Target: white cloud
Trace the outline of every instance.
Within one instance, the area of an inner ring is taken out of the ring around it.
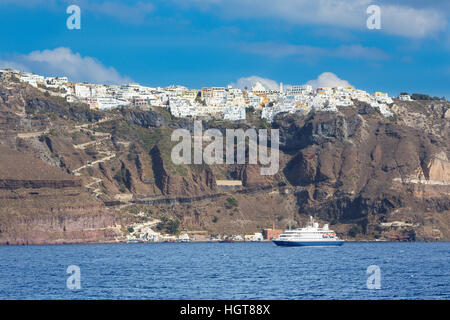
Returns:
[[[49,9],[55,12],[59,11],[68,6],[74,4],[80,6],[82,15],[83,15],[83,12],[89,12],[110,17],[127,24],[142,24],[149,20],[149,16],[156,10],[155,6],[151,3],[143,1],[105,1],[101,2],[97,1],[81,0],[0,0],[0,6],[5,5],[23,6],[27,9],[33,9],[37,7]]]
[[[340,27],[362,30],[369,32],[384,32],[389,34],[415,38],[421,38],[431,36],[446,30],[450,7],[447,0],[426,1],[422,0],[396,1],[403,4],[394,5],[392,0],[263,0],[257,1],[253,0],[170,0],[183,10],[192,7],[204,12],[210,12],[228,19],[246,19],[252,18],[263,19],[269,19],[271,23],[275,23],[279,20],[295,25],[316,25]],[[125,23],[136,24],[144,23],[155,10],[155,6],[149,2],[139,1],[110,1],[96,2],[84,0],[0,0],[0,5],[12,5],[28,7],[44,7],[56,9],[62,5],[77,4],[84,10],[107,15]],[[371,31],[366,30],[366,21],[369,16],[366,12],[367,7],[372,4],[379,5],[381,9],[381,30]]]
[[[369,16],[365,11],[370,4],[378,4],[371,0],[353,0],[349,1],[335,0],[259,0],[256,6],[254,0],[172,0],[183,6],[195,6],[201,10],[215,13],[229,19],[246,19],[250,18],[271,19],[277,19],[285,21],[293,25],[302,25],[306,24],[334,26],[362,30],[366,30],[366,21]],[[396,35],[417,38],[429,36],[445,30],[447,23],[447,17],[443,11],[431,6],[427,8],[412,7],[412,3],[408,5],[388,5],[380,4],[381,12],[381,32]]]
[[[142,24],[147,20],[149,15],[155,11],[155,6],[150,3],[145,3],[140,1],[136,3],[129,5],[116,2],[107,1],[102,3],[94,3],[86,2],[86,5],[82,7],[87,9],[92,12],[97,13],[109,16],[115,18],[124,23],[135,24]]]
[[[381,25],[382,29],[369,32],[384,32],[389,34],[415,38],[421,38],[434,35],[446,29],[449,12],[448,0],[436,0],[432,1],[416,0],[403,1],[401,5],[394,5],[392,0],[263,0],[256,1],[252,0],[171,0],[182,10],[192,7],[205,12],[210,12],[228,19],[246,19],[252,18],[263,19],[270,19],[270,23],[278,23],[273,19],[285,21],[293,25],[317,25],[341,27],[366,31],[366,21],[369,16],[366,12],[367,7],[372,4],[379,5],[381,9]],[[149,2],[139,1],[112,1],[96,2],[85,0],[1,0],[0,5],[11,5],[22,6],[30,8],[38,6],[56,9],[59,5],[78,4],[83,9],[94,13],[96,12],[115,18],[122,22],[133,24],[140,24],[148,20],[149,15],[155,11],[155,6]]]
[[[279,89],[279,84],[275,81],[267,78],[263,78],[258,76],[253,75],[253,76],[243,78],[239,78],[236,82],[231,84],[233,87],[243,89],[246,87],[249,89],[257,82],[260,82],[266,89],[277,90]]]
[[[325,72],[320,74],[317,79],[309,80],[306,84],[310,85],[315,89],[322,87],[334,87],[339,86],[343,87],[348,86],[352,86],[348,81],[341,79],[333,73],[329,72]],[[253,75],[254,76],[240,78],[234,83],[229,84],[236,88],[245,89],[246,86],[249,90],[256,82],[260,82],[266,89],[276,90],[280,89],[279,83],[273,80]],[[289,84],[284,84],[285,89],[286,89],[292,86]]]
[[[322,57],[335,57],[347,59],[381,60],[389,59],[389,55],[382,50],[374,47],[364,47],[360,45],[345,45],[334,48],[326,48],[304,45],[297,45],[269,42],[264,42],[260,43],[249,43],[241,44],[241,49],[247,52],[281,58],[287,56],[294,56],[311,57],[315,59]]]
[[[10,67],[18,69],[48,76],[67,76],[71,81],[80,82],[84,82],[111,84],[121,84],[131,82],[131,78],[122,76],[112,67],[104,66],[101,62],[94,58],[87,56],[83,57],[78,53],[73,53],[70,48],[61,47],[52,50],[34,51],[26,55],[19,55],[15,56],[11,59],[0,61],[0,67]]]
[[[29,69],[24,65],[20,63],[14,61],[4,60],[0,60],[0,68],[11,68],[16,70],[25,71],[29,71]]]
[[[447,19],[441,12],[433,9],[418,9],[402,6],[382,6],[381,9],[382,28],[388,31],[389,33],[397,35],[415,38],[422,38],[437,33],[437,32],[445,29],[447,25]]]
[[[341,79],[336,75],[333,73],[329,72],[325,72],[320,75],[317,79],[308,81],[307,84],[312,86],[315,89],[322,87],[332,87],[341,86],[339,87],[351,86],[351,85],[348,81]]]

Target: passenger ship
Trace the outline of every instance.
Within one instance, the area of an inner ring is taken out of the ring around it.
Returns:
[[[306,227],[292,230],[286,230],[277,238],[272,241],[279,246],[340,246],[344,244],[344,240],[341,240],[338,238],[333,230],[329,230],[328,224],[324,224],[320,229],[318,223],[314,222],[312,215],[308,224]]]

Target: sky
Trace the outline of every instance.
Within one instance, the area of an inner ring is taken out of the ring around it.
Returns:
[[[11,67],[48,76],[68,76],[71,81],[101,83],[125,83],[134,82],[149,86],[185,85],[190,88],[233,85],[241,88],[260,81],[267,87],[274,88],[281,82],[286,85],[310,83],[315,86],[348,84],[370,92],[381,91],[396,95],[403,91],[450,98],[450,0],[240,0],[154,0],[148,1],[120,0],[0,0],[0,67]],[[80,29],[68,29],[66,21],[72,14],[65,12],[71,4],[80,7]],[[375,4],[380,10],[380,29],[368,29],[367,24],[373,14],[366,9]]]

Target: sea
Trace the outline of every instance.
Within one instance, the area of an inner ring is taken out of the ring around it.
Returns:
[[[266,299],[298,300],[309,299],[361,299],[365,300],[388,299],[450,299],[450,242],[348,242],[340,247],[279,247],[269,242],[231,243],[154,243],[0,246],[0,299],[165,299],[235,299],[239,300]]]

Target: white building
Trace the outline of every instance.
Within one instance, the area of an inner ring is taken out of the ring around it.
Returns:
[[[198,105],[194,103],[192,104],[187,100],[179,98],[170,98],[169,103],[169,110],[171,114],[175,117],[179,117],[183,118],[188,117],[196,117],[200,114],[197,110],[199,106]]]
[[[38,86],[38,83],[44,83],[44,77],[39,75],[33,74],[28,72],[24,72],[20,74],[20,80],[33,86],[36,87]]]
[[[225,109],[224,114],[224,120],[233,121],[245,121],[246,119],[246,113],[245,106],[230,106]]]
[[[260,103],[264,100],[263,99],[262,97],[252,93],[249,93],[248,96],[249,105],[256,108],[259,107]]]
[[[105,110],[117,108],[123,106],[131,105],[129,101],[113,98],[112,97],[104,98],[99,97],[98,99],[97,97],[97,104],[99,109],[101,110]]]
[[[91,93],[91,89],[89,86],[81,85],[75,85],[75,94],[77,97],[84,98],[88,98],[92,96]]]
[[[36,80],[32,79],[28,77],[22,77],[21,79],[22,81],[31,85],[32,85],[32,86],[37,88],[38,86]]]
[[[266,93],[267,91],[267,89],[258,81],[252,86],[251,91],[253,92],[262,93]]]
[[[64,85],[68,82],[68,78],[66,77],[46,77],[44,81],[47,86],[60,86]]]
[[[412,101],[412,100],[409,94],[402,94],[398,96],[399,100],[404,101]]]
[[[262,233],[255,233],[253,236],[252,242],[253,241],[263,241],[264,238],[263,237]]]
[[[286,90],[286,94],[289,95],[304,95],[312,93],[313,89],[311,85],[293,85]]]

